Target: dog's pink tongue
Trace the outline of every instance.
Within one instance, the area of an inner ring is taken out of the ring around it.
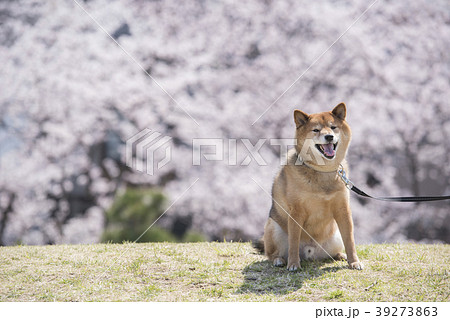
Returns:
[[[324,154],[330,157],[333,157],[335,154],[334,146],[331,142],[330,144],[326,144],[322,145],[324,152]]]

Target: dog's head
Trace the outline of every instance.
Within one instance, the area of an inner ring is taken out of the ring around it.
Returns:
[[[297,143],[296,148],[297,152],[305,163],[310,166],[319,171],[332,171],[337,169],[339,165],[345,158],[346,154],[351,138],[351,132],[350,128],[345,120],[346,116],[346,107],[344,103],[340,103],[330,112],[325,112],[309,115],[299,110],[294,110],[294,118],[296,126],[296,137]]]

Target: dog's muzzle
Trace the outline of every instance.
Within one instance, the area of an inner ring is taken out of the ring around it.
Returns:
[[[330,143],[326,144],[317,144],[315,145],[317,149],[321,152],[324,157],[330,160],[334,158],[336,154],[337,143]]]

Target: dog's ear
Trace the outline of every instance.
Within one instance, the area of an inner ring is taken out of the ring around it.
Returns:
[[[332,114],[336,116],[338,118],[342,120],[345,120],[346,116],[346,106],[343,102],[339,104],[332,110]]]
[[[294,110],[294,119],[296,124],[296,128],[298,128],[306,123],[309,119],[309,115],[299,110]]]

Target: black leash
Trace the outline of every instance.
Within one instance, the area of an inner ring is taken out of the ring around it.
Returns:
[[[347,177],[344,169],[341,164],[338,170],[338,174],[348,189],[352,191],[361,196],[382,201],[401,202],[424,202],[435,201],[448,200],[450,199],[450,195],[444,196],[428,196],[406,197],[377,197],[371,196],[366,193],[355,186]]]

